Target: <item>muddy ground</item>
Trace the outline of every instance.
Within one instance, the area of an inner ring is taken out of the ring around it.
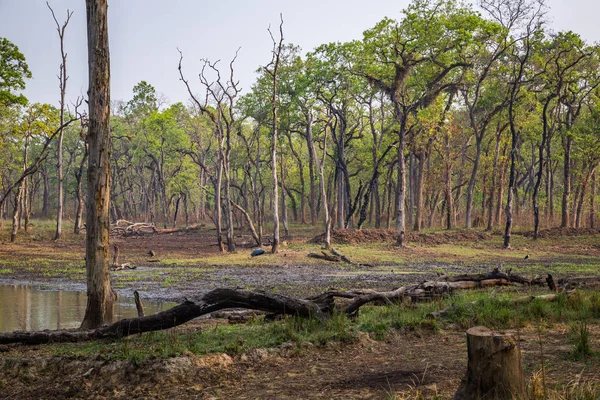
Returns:
[[[125,361],[110,361],[88,357],[51,357],[42,346],[34,348],[0,348],[0,399],[76,398],[253,399],[354,399],[417,398],[419,392],[427,398],[449,398],[458,385],[466,367],[466,347],[464,333],[450,327],[439,333],[398,332],[381,341],[374,341],[366,334],[356,343],[298,350],[285,347],[258,351],[232,357],[225,355],[199,356],[191,354],[168,360],[148,360],[139,365]],[[214,243],[214,231],[203,231],[111,239],[120,249],[120,262],[130,262],[137,269],[111,272],[112,283],[123,296],[131,296],[132,290],[139,290],[145,299],[177,301],[219,287],[259,289],[299,296],[313,294],[331,287],[387,289],[434,278],[440,274],[484,272],[499,265],[530,277],[552,273],[557,276],[600,276],[600,235],[594,232],[545,233],[542,240],[534,242],[524,234],[513,236],[513,249],[502,250],[500,235],[486,233],[444,232],[415,236],[407,249],[397,249],[386,232],[346,233],[334,233],[334,246],[358,263],[369,263],[371,267],[325,262],[308,258],[308,252],[320,251],[319,244],[311,243],[314,233],[287,239],[279,254],[250,257],[252,248],[248,235],[238,236],[238,253],[231,255],[221,255]],[[33,230],[13,244],[6,242],[6,235],[0,236],[0,282],[31,282],[51,288],[84,289],[84,245],[81,237],[68,236],[61,242],[50,241],[47,232]],[[597,361],[574,361],[569,358],[569,326],[556,326],[541,333],[531,329],[520,333],[526,375],[530,377],[540,370],[543,358],[549,387],[582,381],[600,381]],[[599,327],[593,327],[594,346],[598,347]],[[157,253],[152,258],[148,254],[149,249]]]
[[[471,273],[484,272],[498,266],[532,277],[552,273],[557,276],[594,275],[600,273],[600,234],[588,230],[561,232],[543,231],[545,239],[535,242],[524,235],[514,235],[513,248],[509,250],[501,249],[501,236],[477,231],[458,231],[414,234],[409,235],[409,246],[402,250],[393,245],[394,237],[391,231],[368,229],[361,231],[334,231],[333,238],[334,246],[358,264],[363,263],[371,266],[329,262],[307,258],[308,253],[321,251],[310,233],[287,240],[278,255],[267,254],[251,258],[252,245],[249,235],[237,235],[237,254],[220,254],[215,243],[214,232],[207,229],[200,231],[134,237],[114,237],[111,242],[120,248],[120,263],[128,262],[137,268],[110,272],[113,285],[122,296],[131,297],[134,290],[138,290],[145,299],[177,301],[200,294],[218,287],[232,287],[253,290],[258,289],[300,296],[310,295],[332,288],[366,288],[387,289],[435,278],[440,274]],[[33,230],[27,235],[23,235],[17,243],[1,242],[0,247],[0,283],[33,283],[46,287],[73,290],[85,290],[84,239],[71,235],[59,243],[44,237],[44,233]],[[147,254],[150,250],[156,254],[152,257]]]

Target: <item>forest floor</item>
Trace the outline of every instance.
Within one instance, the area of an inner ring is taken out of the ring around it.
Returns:
[[[343,336],[320,342],[281,339],[266,349],[244,343],[244,334],[221,326],[224,335],[236,337],[240,344],[202,352],[178,350],[167,354],[132,360],[131,351],[137,342],[105,343],[102,348],[75,346],[0,347],[0,398],[203,398],[294,399],[298,398],[355,399],[450,398],[464,374],[466,366],[465,328],[478,321],[472,319],[466,322],[446,321],[432,326],[420,323],[379,333],[375,323],[358,322],[351,340]],[[578,276],[600,276],[600,234],[587,230],[546,230],[540,239],[534,242],[525,231],[513,235],[511,249],[501,249],[501,234],[459,230],[410,234],[408,248],[397,249],[386,232],[370,230],[360,234],[340,231],[334,234],[334,247],[356,262],[373,266],[360,266],[322,261],[306,257],[309,252],[320,252],[320,245],[310,242],[316,233],[307,228],[293,227],[294,237],[286,239],[279,254],[251,257],[250,236],[237,236],[238,251],[234,254],[219,254],[212,230],[111,239],[120,249],[120,262],[128,262],[138,268],[111,272],[112,285],[125,297],[137,289],[144,299],[177,301],[219,287],[258,289],[298,296],[319,293],[331,287],[389,289],[447,274],[486,272],[497,266],[530,277],[551,273],[557,278]],[[578,320],[559,317],[550,322],[544,316],[531,321],[520,321],[516,330],[508,324],[497,326],[513,330],[520,338],[526,375],[534,387],[543,379],[548,390],[556,389],[554,398],[576,398],[569,391],[600,383],[600,318],[590,319],[588,327],[593,351],[589,357],[572,357],[574,325]],[[10,243],[7,228],[0,230],[0,283],[28,283],[70,290],[85,289],[84,238],[67,233],[61,241],[51,241],[50,224],[35,221],[29,233],[21,233],[16,243]],[[203,321],[184,325],[167,336],[147,340],[172,341],[183,335],[212,332],[212,326],[228,322]],[[98,354],[120,354],[111,359]],[[591,397],[600,392],[590,388]]]

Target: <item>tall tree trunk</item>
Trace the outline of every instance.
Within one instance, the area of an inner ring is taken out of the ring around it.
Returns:
[[[41,175],[42,173],[43,183],[43,189],[42,212],[42,217],[47,217],[49,212],[49,205],[50,191],[49,182],[48,171],[46,171],[42,170]]]
[[[63,170],[63,155],[64,119],[65,105],[66,85],[68,80],[66,63],[67,61],[67,55],[64,48],[64,39],[65,31],[71,17],[72,13],[67,10],[67,18],[62,27],[56,18],[54,12],[48,3],[47,3],[56,24],[60,42],[61,62],[59,75],[60,101],[60,131],[58,136],[57,149],[57,153],[58,197],[57,216],[56,223],[55,240],[60,240],[62,233],[62,225],[64,201],[63,186],[64,181]]]
[[[595,229],[595,212],[596,214],[595,208],[596,186],[596,176],[595,171],[592,175],[591,180],[590,197],[589,206],[590,210],[589,219],[590,228]]]
[[[281,178],[281,184],[282,194],[281,198],[282,216],[282,220],[284,228],[285,237],[289,237],[289,232],[288,217],[286,203],[286,195],[285,176],[285,172],[286,168],[283,157],[283,154],[280,154]]]
[[[225,182],[225,195],[224,210],[226,214],[227,232],[227,236],[228,252],[231,253],[235,252],[234,232],[233,217],[233,211],[231,205],[232,198],[231,193],[231,175],[230,154],[231,152],[230,135],[228,131],[226,141],[226,148],[224,160]]]
[[[11,236],[10,238],[11,242],[15,242],[16,240],[18,229],[20,215],[20,211],[21,199],[23,195],[24,182],[18,186],[17,191],[14,198],[14,205],[13,212],[12,227]]]
[[[561,228],[565,228],[569,227],[569,201],[571,193],[571,156],[572,138],[568,133],[564,145],[564,152],[563,177],[564,182],[562,198]]]
[[[277,85],[278,73],[284,37],[283,36],[283,19],[281,16],[281,23],[279,28],[280,38],[278,45],[273,38],[273,57],[270,64],[271,70],[267,66],[266,71],[271,75],[273,84],[272,101],[272,137],[271,160],[273,187],[273,219],[274,225],[273,230],[272,247],[271,252],[274,254],[278,252],[280,240],[279,209],[278,177],[277,172],[278,121],[277,117],[278,107],[277,103],[278,99]]]
[[[311,223],[314,227],[317,222],[317,193],[315,172],[314,169],[318,162],[313,153],[314,141],[312,132],[313,116],[311,112],[307,112],[306,130],[306,139],[309,155],[309,173],[310,195],[310,199],[309,204],[311,216]]]
[[[113,308],[115,297],[111,287],[109,275],[109,220],[110,198],[110,152],[111,148],[110,125],[110,69],[107,16],[107,0],[86,0],[88,44],[89,86],[89,134],[88,189],[87,197],[88,201],[86,232],[87,306],[81,329],[96,328],[110,322],[113,316]]]
[[[405,159],[404,155],[406,143],[406,119],[407,117],[403,111],[396,110],[397,116],[401,112],[400,125],[398,133],[398,183],[397,187],[396,216],[397,238],[396,245],[400,247],[405,247],[405,210],[406,174]]]
[[[538,159],[539,164],[537,173],[535,177],[535,184],[532,198],[534,218],[534,240],[538,238],[540,221],[538,198],[539,190],[543,176],[544,166],[544,151],[546,147],[546,141],[549,136],[549,129],[547,112],[550,102],[554,96],[550,96],[546,101],[542,113],[543,130],[542,133],[542,140],[538,149]]]
[[[475,132],[476,144],[476,153],[467,189],[466,211],[465,218],[465,225],[467,229],[472,228],[472,218],[473,198],[473,194],[474,190],[481,157],[481,148],[483,137],[483,133],[478,134],[478,132]]]
[[[74,228],[74,233],[79,235],[81,230],[82,224],[82,220],[84,204],[82,185],[82,179],[84,170],[88,155],[87,143],[84,143],[85,148],[83,156],[79,167],[76,173],[76,183],[77,181],[76,190],[76,203],[77,203],[75,219]]]
[[[217,169],[217,178],[215,184],[215,220],[217,239],[217,243],[220,251],[223,252],[225,251],[223,242],[222,237],[222,205],[221,192],[223,169],[223,158],[222,143],[219,146],[219,157]]]
[[[422,230],[423,224],[423,212],[424,184],[424,168],[426,155],[422,152],[419,157],[417,157],[418,162],[416,182],[416,212],[415,219],[414,230],[418,232]]]

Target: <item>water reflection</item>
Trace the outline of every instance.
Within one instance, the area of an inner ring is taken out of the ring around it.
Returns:
[[[86,304],[86,293],[76,291],[56,291],[42,290],[34,286],[26,285],[0,285],[0,332],[8,332],[16,330],[29,331],[49,329],[59,329],[78,328],[84,316]],[[115,320],[126,318],[137,317],[137,313],[133,299],[120,298],[115,305],[114,316]],[[166,302],[152,302],[144,301],[145,314],[149,315],[172,307],[176,303]]]

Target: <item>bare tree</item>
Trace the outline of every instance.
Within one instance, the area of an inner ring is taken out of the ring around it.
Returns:
[[[67,59],[67,55],[64,48],[64,41],[65,31],[74,12],[67,10],[67,16],[65,22],[61,25],[58,21],[53,10],[48,2],[46,2],[47,6],[51,12],[53,18],[57,28],[60,42],[61,62],[59,76],[58,74],[60,93],[60,122],[61,128],[58,136],[57,161],[58,183],[58,203],[56,229],[55,236],[55,240],[60,239],[62,232],[63,206],[64,201],[63,188],[63,136],[64,132],[62,126],[64,122],[65,102],[66,86],[68,78],[66,65]]]
[[[110,134],[110,58],[109,53],[107,15],[108,8],[107,0],[86,0],[89,79],[89,125],[88,136],[89,156],[87,178],[88,182],[87,195],[86,246],[87,293],[87,307],[81,327],[85,329],[96,328],[112,320],[115,295],[111,288],[109,276],[109,256],[110,160],[111,139]]]
[[[280,63],[284,37],[283,34],[283,18],[280,13],[279,42],[276,41],[270,29],[268,29],[273,43],[272,60],[264,69],[271,77],[273,82],[272,103],[272,137],[271,160],[273,184],[273,219],[274,223],[271,253],[277,253],[280,241],[279,210],[278,178],[277,171],[277,147],[278,135],[277,103],[278,99],[277,90],[277,76]]]
[[[231,188],[231,170],[230,166],[231,144],[232,135],[237,127],[237,123],[234,112],[234,103],[240,91],[238,84],[234,78],[234,70],[233,66],[238,55],[237,51],[229,66],[229,78],[224,81],[217,66],[218,60],[214,63],[205,59],[199,78],[206,91],[205,99],[201,102],[192,92],[188,82],[185,78],[182,71],[182,62],[183,56],[180,50],[180,58],[178,67],[181,79],[184,83],[192,100],[201,112],[209,116],[211,122],[219,144],[218,149],[217,177],[214,181],[215,191],[215,206],[216,214],[215,223],[219,248],[224,251],[221,235],[222,230],[221,225],[222,208],[226,215],[228,252],[235,252]],[[225,202],[221,198],[222,174],[225,173]],[[207,68],[216,74],[216,80],[212,83],[207,76]],[[214,108],[209,106],[209,100],[214,104]]]

